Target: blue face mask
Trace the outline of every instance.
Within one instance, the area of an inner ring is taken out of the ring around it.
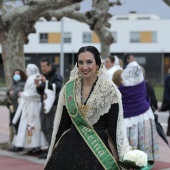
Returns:
[[[17,74],[14,74],[13,76],[13,80],[16,81],[16,82],[21,80],[21,76]]]

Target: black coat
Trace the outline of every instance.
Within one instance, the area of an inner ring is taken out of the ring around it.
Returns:
[[[153,88],[149,82],[145,81],[147,93],[148,97],[149,95],[150,101],[150,106],[153,112],[156,112],[154,111],[158,109],[158,107],[157,100],[155,94],[155,92]]]
[[[164,89],[163,100],[162,105],[160,110],[163,111],[170,110],[170,74],[165,78],[164,85]]]
[[[57,73],[55,69],[53,68],[49,73],[48,75],[44,75],[49,82],[48,84],[48,88],[51,89],[52,89],[52,84],[55,83],[56,87],[56,97],[54,103],[54,105],[57,105],[58,101],[59,92],[60,92],[62,86],[63,80],[62,76],[58,73]],[[43,98],[45,86],[45,83],[41,83],[39,87],[37,87],[37,92],[41,95],[41,99],[43,103]]]

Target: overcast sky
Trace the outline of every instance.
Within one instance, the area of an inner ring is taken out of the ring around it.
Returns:
[[[117,6],[111,7],[110,11],[109,12],[114,15],[119,14],[128,14],[130,10],[131,11],[135,11],[140,14],[155,14],[159,16],[161,18],[169,18],[170,20],[170,7],[163,2],[163,0],[119,0],[123,3],[122,4],[121,6]],[[83,0],[85,1],[81,2],[81,11],[83,11],[83,12],[91,8],[91,4],[92,0]],[[110,0],[110,2],[114,2],[116,0]]]

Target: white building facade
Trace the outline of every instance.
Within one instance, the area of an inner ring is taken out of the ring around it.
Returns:
[[[111,18],[109,22],[110,22],[111,26],[110,30],[114,36],[115,42],[111,46],[110,50],[111,54],[115,54],[122,59],[125,53],[131,53],[135,56],[137,61],[144,67],[146,71],[146,75],[150,80],[154,82],[159,83],[163,82],[164,77],[167,71],[170,66],[170,46],[169,48],[170,40],[170,19],[161,19],[155,15],[140,15],[135,13],[131,13],[128,15],[118,15]],[[92,45],[96,47],[100,50],[100,43],[98,38],[95,33],[91,30],[88,25],[79,22],[71,19],[65,18],[63,20],[63,28],[61,23],[55,20],[49,21],[49,22],[42,18],[35,24],[36,30],[36,34],[29,34],[29,43],[24,46],[24,50],[26,61],[26,63],[34,63],[38,65],[41,57],[51,57],[55,64],[59,67],[60,63],[60,53],[62,48],[64,52],[64,74],[67,79],[76,59],[76,54],[79,48],[82,46]],[[63,31],[63,43],[61,43],[61,34]],[[108,56],[102,56],[104,58]]]

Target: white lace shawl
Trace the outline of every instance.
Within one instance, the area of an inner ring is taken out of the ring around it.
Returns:
[[[142,82],[143,80],[144,82],[144,78],[141,66],[135,61],[134,61],[130,63],[129,63],[126,68],[127,69],[124,69],[121,75],[123,81],[123,85],[126,86],[131,86],[136,85]]]
[[[131,148],[129,144],[128,140],[126,136],[126,131],[124,123],[122,104],[121,99],[121,95],[119,91],[112,81],[108,80],[107,74],[105,68],[101,67],[99,70],[99,77],[98,81],[97,81],[93,91],[90,96],[87,102],[90,108],[87,114],[87,116],[86,120],[92,125],[93,125],[99,120],[100,116],[105,114],[108,113],[109,109],[111,108],[111,104],[116,103],[120,104],[119,105],[119,111],[117,125],[117,130],[116,135],[117,139],[116,139],[119,158],[125,155]],[[57,134],[62,114],[63,106],[64,104],[65,106],[65,97],[64,95],[65,85],[61,92],[59,98],[57,110],[54,122],[54,127],[51,144],[49,150],[47,160],[48,161],[52,153],[52,151],[54,147],[56,135]],[[78,71],[76,67],[75,67],[71,73],[70,80],[71,81],[76,80],[76,86],[75,90],[76,100],[77,105],[79,106],[81,99],[81,82],[79,78],[78,77]]]

